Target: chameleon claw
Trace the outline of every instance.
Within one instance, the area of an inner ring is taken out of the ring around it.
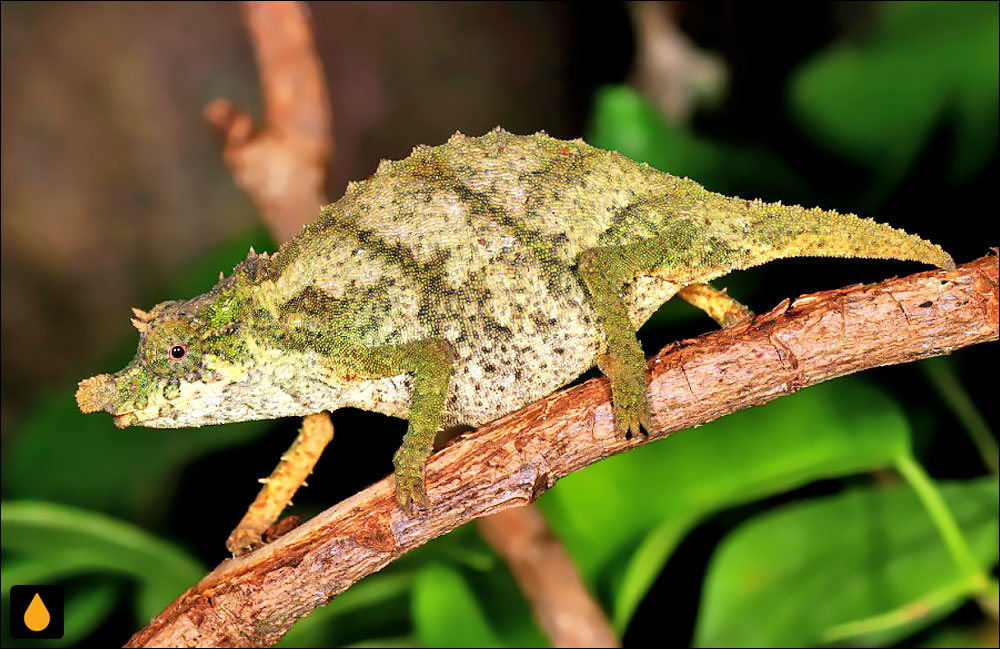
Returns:
[[[408,514],[413,515],[430,508],[429,499],[426,492],[422,472],[416,475],[397,471],[395,475],[396,481],[396,494],[397,502],[401,510]]]
[[[426,491],[424,472],[424,465],[429,454],[429,449],[424,453],[409,447],[405,442],[394,456],[396,495],[397,503],[403,512],[413,515],[422,510],[430,509],[430,503]]]
[[[626,438],[645,437],[651,429],[648,402],[645,385],[636,381],[612,381],[612,400],[617,430],[621,436]]]
[[[618,431],[621,436],[627,439],[633,439],[640,436],[644,438],[648,437],[648,433],[651,429],[648,415],[641,415],[637,417],[616,417]]]

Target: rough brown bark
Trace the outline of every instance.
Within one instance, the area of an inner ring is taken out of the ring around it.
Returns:
[[[608,382],[599,378],[555,394],[463,437],[431,458],[426,472],[432,510],[421,516],[406,516],[396,507],[391,477],[332,507],[280,539],[244,557],[224,562],[130,639],[129,646],[265,646],[275,643],[294,621],[412,549],[472,519],[530,502],[562,477],[600,459],[750,406],[760,404],[820,381],[877,366],[917,360],[998,338],[998,260],[994,253],[950,271],[935,270],[871,285],[857,285],[787,301],[749,323],[669,345],[651,360],[651,403],[656,431],[649,439],[624,440],[614,434]]]

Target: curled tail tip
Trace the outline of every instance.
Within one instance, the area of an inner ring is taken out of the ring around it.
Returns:
[[[934,265],[943,270],[955,270],[957,266],[951,255],[935,244],[930,244],[933,254],[921,260]]]

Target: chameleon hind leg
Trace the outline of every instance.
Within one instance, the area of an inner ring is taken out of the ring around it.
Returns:
[[[723,328],[731,327],[746,321],[754,316],[752,311],[747,307],[727,294],[724,290],[719,290],[705,283],[687,285],[676,294],[692,305],[702,310],[714,320]]]
[[[622,435],[639,435],[642,427],[650,431],[650,417],[647,392],[648,384],[647,363],[621,297],[623,286],[638,275],[651,273],[685,287],[682,291],[682,298],[705,311],[722,326],[731,326],[748,318],[753,314],[746,307],[706,284],[690,282],[698,273],[691,260],[679,260],[676,246],[668,236],[641,240],[637,243],[594,248],[583,251],[578,260],[579,272],[599,317],[607,342],[607,350],[597,358],[598,368],[610,379],[616,427]]]

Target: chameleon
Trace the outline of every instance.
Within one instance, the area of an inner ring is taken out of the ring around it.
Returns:
[[[727,325],[746,319],[750,312],[706,283],[730,272],[781,258],[808,256],[888,258],[919,261],[952,270],[955,262],[939,246],[884,224],[850,214],[724,196],[620,154],[538,133],[521,137],[498,128],[478,138],[457,133],[439,147],[417,146],[405,160],[381,162],[372,178],[348,184],[345,195],[272,255],[253,251],[209,291],[192,299],[161,302],[147,312],[135,308],[132,323],[141,333],[136,356],[122,371],[81,380],[76,397],[82,412],[108,411],[117,426],[184,427],[312,414],[350,406],[410,420],[394,461],[397,503],[408,513],[428,506],[423,473],[437,433],[443,426],[480,426],[548,395],[596,365],[610,381],[615,427],[622,436],[650,431],[647,364],[635,332],[663,302],[678,294]]]

